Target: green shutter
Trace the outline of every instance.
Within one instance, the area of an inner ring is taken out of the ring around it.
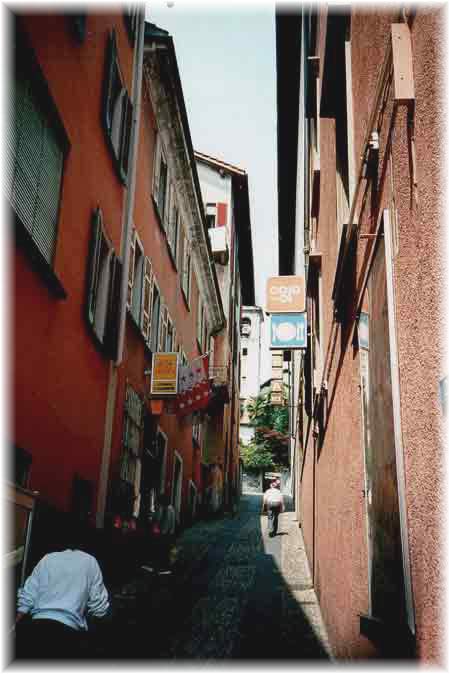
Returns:
[[[102,216],[101,211],[99,208],[93,213],[92,220],[91,236],[90,243],[88,268],[87,287],[87,317],[90,324],[93,325],[95,318],[95,307],[99,276],[99,263],[102,232]]]
[[[14,105],[10,116],[7,133],[7,153],[6,194],[16,215],[30,234],[45,259],[52,265],[55,249],[63,163],[63,153],[55,133],[42,110],[29,79],[20,74],[16,80],[14,91]]]
[[[120,298],[122,271],[122,265],[119,259],[113,254],[111,261],[111,271],[108,295],[108,307],[106,319],[105,336],[104,342],[110,356],[113,360],[117,357],[118,347],[119,328],[120,306]]]

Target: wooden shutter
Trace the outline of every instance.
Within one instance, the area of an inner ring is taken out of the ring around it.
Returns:
[[[90,243],[87,282],[87,300],[86,304],[87,310],[87,317],[90,324],[94,325],[96,297],[99,277],[99,264],[102,233],[102,215],[101,210],[97,208],[92,217],[92,223]]]
[[[225,226],[227,223],[227,204],[218,202],[217,205],[217,215],[216,226]]]
[[[172,352],[177,352],[178,350],[177,337],[177,333],[175,328],[173,325],[173,329],[172,348]]]
[[[14,90],[14,99],[7,131],[7,158],[6,167],[7,195],[14,211],[23,225],[27,229],[42,255],[48,263],[52,264],[55,249],[62,174],[64,157],[62,148],[56,133],[43,110],[42,104],[33,89],[33,85],[28,76],[18,69],[16,76]]]
[[[143,335],[146,341],[148,340],[150,330],[152,306],[152,291],[151,264],[149,258],[145,257],[144,261],[143,278],[142,306],[141,311],[141,327]]]
[[[128,275],[127,305],[127,307],[131,312],[133,291],[134,277],[135,255],[136,238],[135,240],[135,231],[133,231],[131,236],[130,255]]]
[[[106,132],[110,135],[112,124],[112,120],[114,97],[119,75],[117,68],[117,48],[116,44],[115,31],[113,30],[109,36],[105,68],[104,90],[103,113],[103,120]]]
[[[127,92],[125,94],[124,109],[122,121],[120,157],[120,167],[124,178],[128,176],[130,147],[131,133],[132,121],[133,107]]]
[[[167,308],[163,304],[163,299],[161,295],[161,314],[159,334],[158,349],[159,353],[160,352],[164,351],[165,347],[165,343],[167,331]]]
[[[155,203],[158,204],[159,183],[160,177],[161,148],[160,139],[158,134],[156,140],[154,157],[153,176],[153,187],[152,192]]]
[[[120,305],[121,280],[122,276],[122,262],[113,254],[111,265],[111,272],[109,289],[108,304],[105,332],[105,345],[112,359],[116,359],[118,350],[119,325]]]
[[[202,314],[203,310],[202,303],[200,295],[200,293],[198,293],[197,310],[197,340],[200,346],[201,346],[202,340]]]

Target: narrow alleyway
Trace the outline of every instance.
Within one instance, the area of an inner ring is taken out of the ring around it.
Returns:
[[[184,532],[177,541],[178,555],[173,575],[155,577],[148,575],[123,588],[129,595],[115,595],[117,639],[109,640],[106,648],[109,656],[114,649],[114,657],[154,658],[171,660],[264,659],[326,659],[330,657],[329,647],[307,566],[302,537],[293,511],[281,515],[278,535],[271,540],[266,534],[266,518],[261,516],[261,495],[245,495],[242,499],[239,513],[235,517],[199,523]],[[121,601],[122,611],[117,609]]]

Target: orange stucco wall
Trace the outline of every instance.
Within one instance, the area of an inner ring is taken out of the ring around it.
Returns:
[[[22,251],[16,248],[12,272],[14,297],[13,316],[14,343],[12,373],[15,396],[13,430],[15,443],[32,454],[31,488],[40,491],[43,498],[59,508],[69,508],[72,478],[75,472],[97,484],[103,440],[109,362],[96,348],[84,319],[85,287],[92,212],[99,204],[103,211],[105,226],[117,252],[119,251],[124,189],[116,175],[101,123],[102,92],[108,31],[115,26],[123,76],[128,89],[131,85],[132,52],[121,15],[88,15],[86,41],[80,46],[70,33],[67,16],[36,15],[23,17],[23,26],[32,45],[71,144],[65,163],[55,262],[55,271],[68,295],[66,300],[55,300],[38,275],[30,267]]]

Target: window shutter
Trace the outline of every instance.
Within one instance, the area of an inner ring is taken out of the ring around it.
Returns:
[[[201,300],[200,293],[198,293],[197,312],[197,340],[201,347],[202,341],[202,313],[203,309]]]
[[[129,265],[128,279],[127,302],[127,307],[131,312],[133,288],[134,278],[135,252],[136,241],[135,240],[135,233],[133,230],[131,240],[131,245]]]
[[[166,200],[164,209],[163,226],[166,232],[170,244],[170,235],[172,213],[174,198],[174,194],[173,186],[171,182],[170,176],[168,173],[167,177]]]
[[[96,298],[99,276],[99,265],[102,231],[102,215],[101,210],[97,208],[92,217],[91,237],[90,241],[87,283],[87,317],[90,324],[93,325],[95,317],[95,308]]]
[[[160,170],[161,152],[160,139],[158,134],[156,140],[154,157],[153,178],[153,188],[152,192],[155,203],[158,204],[158,198],[160,175]]]
[[[158,351],[160,352],[164,351],[165,347],[165,343],[167,331],[167,308],[163,305],[163,301],[161,297],[161,307],[162,305],[159,336]]]
[[[6,192],[12,207],[22,224],[27,229],[42,255],[48,263],[52,265],[55,248],[61,183],[64,155],[56,134],[43,112],[40,100],[33,90],[32,84],[27,76],[19,70],[16,75],[14,87],[14,104],[11,111],[7,134]]]
[[[225,226],[227,222],[227,204],[218,202],[217,205],[217,222],[216,226]]]
[[[127,92],[125,92],[124,110],[123,114],[121,136],[120,159],[120,167],[124,177],[126,178],[128,174],[129,162],[130,146],[132,119],[133,107]]]
[[[112,359],[116,359],[118,348],[119,326],[120,302],[120,298],[122,271],[122,262],[113,254],[111,266],[111,272],[109,292],[108,305],[105,334],[105,345]]]
[[[116,62],[117,56],[117,50],[115,34],[113,30],[109,37],[105,68],[103,114],[103,118],[105,129],[109,136],[112,126],[112,119],[117,86],[118,86],[119,73],[117,71],[117,66]]]
[[[147,341],[149,337],[151,318],[152,300],[152,291],[151,264],[149,258],[145,256],[144,265],[143,281],[142,304],[141,314],[142,318],[142,323],[141,327],[144,338]]]
[[[176,266],[178,265],[178,243],[179,239],[180,221],[180,214],[178,209],[176,206],[174,216],[174,222],[173,227],[174,225],[173,236],[173,254]]]
[[[172,350],[173,352],[177,352],[178,351],[177,334],[175,327],[173,327],[173,333],[172,346]]]
[[[188,249],[187,260],[186,285],[187,283],[186,294],[186,298],[189,305],[190,303],[190,297],[191,275],[191,254],[190,249]]]

